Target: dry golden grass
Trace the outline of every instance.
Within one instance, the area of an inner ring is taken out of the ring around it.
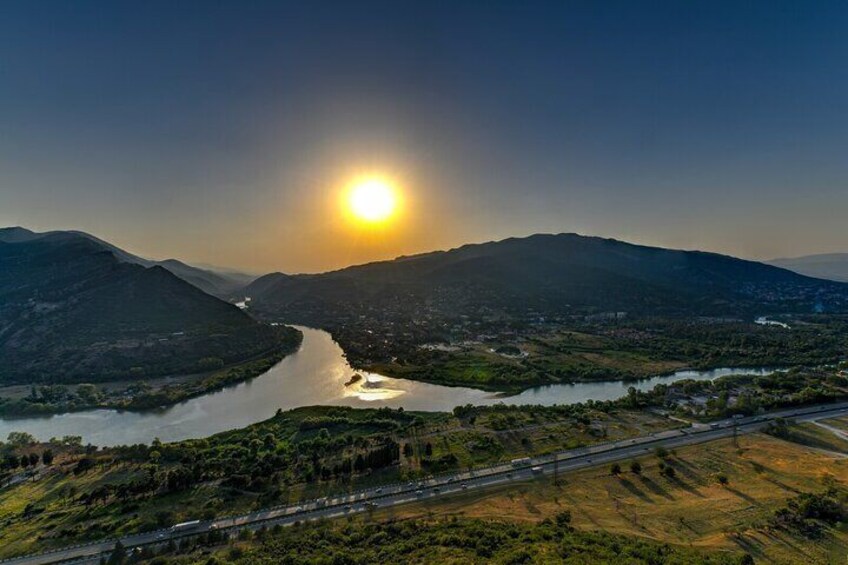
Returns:
[[[680,449],[668,462],[676,469],[676,479],[660,476],[657,457],[652,456],[640,458],[643,469],[641,476],[630,473],[628,462],[622,463],[623,472],[619,478],[610,476],[608,467],[563,474],[557,486],[550,479],[491,489],[483,493],[469,493],[449,499],[384,511],[383,516],[405,517],[452,514],[483,518],[525,521],[540,520],[570,509],[575,527],[640,536],[671,543],[715,549],[746,550],[759,562],[788,563],[844,563],[848,548],[848,530],[832,532],[826,539],[814,542],[765,528],[766,521],[773,511],[800,492],[819,492],[829,480],[848,485],[848,458],[758,434],[739,438],[737,448],[730,439]],[[719,485],[716,475],[724,473],[730,482],[725,486]]]

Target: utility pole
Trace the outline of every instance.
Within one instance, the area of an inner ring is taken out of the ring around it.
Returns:
[[[733,423],[733,445],[738,448],[738,421],[735,417]]]
[[[554,453],[554,485],[557,486],[559,485],[558,480],[558,462],[559,460],[558,453]]]

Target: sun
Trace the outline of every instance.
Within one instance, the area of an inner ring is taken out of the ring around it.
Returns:
[[[385,221],[391,217],[396,210],[397,202],[396,191],[388,181],[378,178],[367,178],[354,183],[348,195],[348,207],[353,216],[362,221],[369,223],[377,223]]]

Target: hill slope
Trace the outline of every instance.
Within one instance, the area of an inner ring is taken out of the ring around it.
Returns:
[[[831,254],[821,254],[770,260],[768,264],[787,269],[808,276],[843,282],[848,282],[848,253],[833,253]]]
[[[204,359],[216,358],[228,364],[268,351],[280,342],[281,331],[258,323],[235,307],[203,292],[158,265],[149,268],[121,261],[108,246],[86,236],[69,232],[34,234],[19,230],[4,230],[0,242],[0,383],[63,382],[106,380],[197,371],[204,368]]]
[[[158,261],[143,258],[128,252],[112,244],[87,233],[79,231],[57,231],[42,233],[37,233],[18,226],[8,228],[0,228],[0,242],[12,243],[30,241],[46,236],[69,235],[76,235],[90,240],[113,253],[118,260],[147,267],[160,266],[182,279],[201,289],[205,292],[223,299],[227,299],[238,295],[238,291],[251,281],[254,277],[241,273],[219,271],[192,266],[175,259],[169,259]]]
[[[711,253],[663,249],[630,244],[614,240],[568,234],[515,238],[363,265],[318,275],[266,275],[245,288],[255,308],[288,316],[309,323],[327,323],[340,311],[356,310],[364,316],[379,309],[405,311],[416,317],[428,313],[451,315],[493,311],[514,315],[588,313],[620,310],[646,314],[719,314],[762,313],[779,310],[812,311],[817,308],[840,309],[846,304],[848,285],[809,278],[780,268]]]

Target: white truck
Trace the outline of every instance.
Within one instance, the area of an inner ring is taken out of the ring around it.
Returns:
[[[202,521],[198,520],[193,520],[176,524],[171,527],[171,531],[176,533],[179,532],[183,532],[192,531],[200,527]]]

